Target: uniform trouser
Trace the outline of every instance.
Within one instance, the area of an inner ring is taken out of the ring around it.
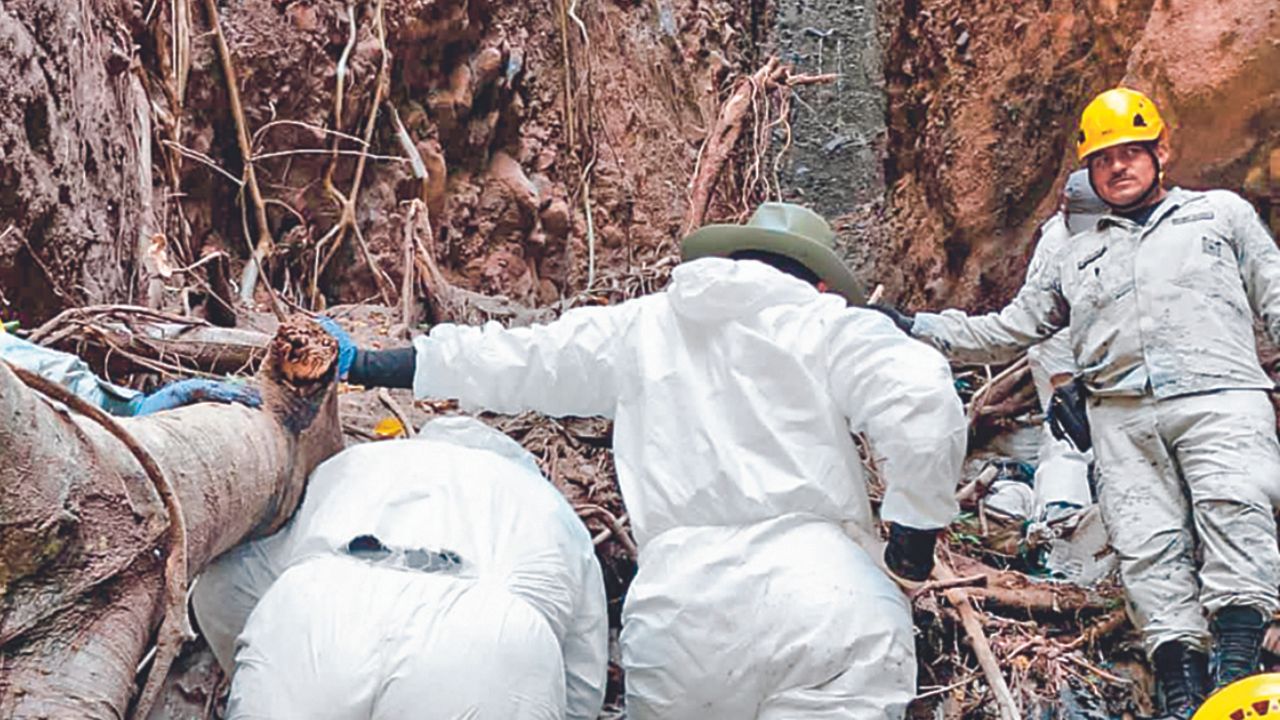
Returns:
[[[1099,473],[1098,492],[1103,518],[1119,560],[1121,575],[1135,623],[1141,629],[1148,654],[1165,641],[1180,640],[1205,650],[1208,637],[1206,616],[1228,605],[1257,607],[1268,616],[1277,608],[1280,561],[1272,506],[1280,497],[1280,445],[1277,441],[1274,412],[1265,391],[1231,390],[1159,400],[1152,397],[1094,398],[1088,410]]]
[[[900,720],[915,691],[916,670],[912,620],[905,597],[870,557],[833,522],[794,515],[746,526],[681,528],[670,530],[649,541],[641,552],[639,572],[629,590],[623,617],[622,659],[626,677],[628,717],[637,720]]]

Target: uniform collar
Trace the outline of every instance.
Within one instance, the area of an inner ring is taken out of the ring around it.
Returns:
[[[1156,210],[1147,221],[1145,227],[1153,227],[1157,225],[1168,215],[1192,198],[1192,194],[1176,186],[1169,189],[1167,195],[1159,204]],[[1099,218],[1097,226],[1099,230],[1111,226],[1134,227],[1138,225],[1127,218],[1109,212],[1109,213]]]

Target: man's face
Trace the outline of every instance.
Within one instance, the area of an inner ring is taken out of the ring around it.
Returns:
[[[1091,154],[1087,161],[1092,184],[1103,201],[1114,207],[1125,207],[1139,200],[1156,179],[1157,166],[1152,154],[1143,143],[1133,142],[1104,149]],[[1154,151],[1162,164],[1166,161],[1167,150],[1161,144]]]

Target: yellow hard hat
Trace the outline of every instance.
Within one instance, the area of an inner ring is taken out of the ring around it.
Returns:
[[[1127,88],[1119,87],[1102,92],[1092,100],[1082,113],[1076,140],[1078,159],[1082,161],[1090,154],[1103,149],[1131,142],[1153,141],[1159,138],[1165,126],[1155,104],[1143,93]]]
[[[1192,720],[1242,720],[1246,718],[1269,717],[1280,713],[1280,673],[1267,673],[1248,677],[1231,684],[1210,696],[1194,715]]]

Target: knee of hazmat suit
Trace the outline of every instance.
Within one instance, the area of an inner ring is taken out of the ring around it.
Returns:
[[[607,621],[604,589],[591,537],[563,496],[541,475],[533,458],[511,439],[471,418],[455,417],[429,422],[416,438],[358,445],[333,457],[314,470],[303,502],[294,518],[278,534],[243,545],[221,556],[197,581],[193,596],[196,619],[221,665],[232,675],[231,717],[384,718],[563,718],[595,720],[602,706],[607,670]]]

